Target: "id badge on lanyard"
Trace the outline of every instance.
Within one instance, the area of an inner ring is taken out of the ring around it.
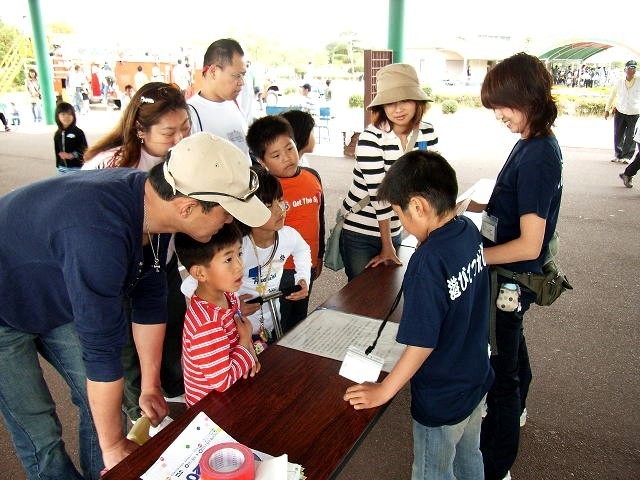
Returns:
[[[483,213],[482,220],[481,233],[484,238],[486,238],[494,243],[497,243],[497,232],[498,218],[492,215],[487,214],[485,210]]]

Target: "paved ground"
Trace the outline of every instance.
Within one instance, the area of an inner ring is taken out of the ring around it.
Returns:
[[[599,119],[560,118],[556,131],[564,153],[564,194],[560,223],[561,241],[560,262],[576,288],[551,307],[533,307],[525,323],[534,376],[529,402],[529,420],[522,432],[521,452],[512,472],[514,480],[565,479],[640,479],[640,410],[637,399],[640,393],[638,313],[640,305],[637,294],[640,284],[636,271],[640,265],[638,234],[640,222],[640,184],[634,189],[625,189],[617,176],[623,167],[609,163],[612,124]],[[516,139],[493,120],[490,112],[478,110],[443,116],[435,111],[430,114],[440,137],[440,151],[455,165],[462,190],[480,178],[494,178]],[[340,475],[339,480],[410,478],[411,442],[408,394],[406,389],[399,394]],[[27,125],[19,132],[0,134],[0,195],[39,178],[56,174],[53,165],[52,127]],[[321,142],[311,160],[323,178],[326,197],[328,225],[332,223],[339,200],[346,192],[353,161],[341,157],[340,132],[333,131],[331,144]],[[65,387],[54,375],[47,374],[63,422],[68,449],[77,455],[74,412]],[[4,458],[0,479],[20,479],[25,477],[4,427],[0,429],[0,458]],[[114,123],[115,113],[93,112],[79,121],[92,143]],[[311,305],[316,305],[347,281],[342,273],[326,271],[315,285]]]

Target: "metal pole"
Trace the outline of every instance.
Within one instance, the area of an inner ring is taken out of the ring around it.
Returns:
[[[389,0],[389,12],[388,35],[388,49],[393,51],[393,56],[394,62],[398,63],[403,61],[404,40],[404,0]]]
[[[28,0],[33,33],[32,37],[36,58],[37,68],[41,89],[45,120],[46,124],[51,125],[55,123],[54,113],[55,109],[55,97],[53,89],[53,85],[50,60],[48,53],[45,30],[40,9],[40,4],[39,0]]]
[[[269,306],[272,316],[276,337],[277,341],[278,340],[282,339],[283,333],[281,324],[277,309],[274,302],[278,299],[269,299],[267,302]]]

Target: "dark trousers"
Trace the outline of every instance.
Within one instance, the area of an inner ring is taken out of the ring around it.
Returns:
[[[627,115],[616,111],[614,117],[614,146],[616,159],[631,159],[635,149],[635,144],[633,138],[635,125],[640,115]]]
[[[168,290],[167,307],[168,313],[165,336],[163,346],[162,359],[160,377],[162,389],[167,397],[174,397],[184,393],[184,384],[181,360],[182,350],[182,333],[186,308],[185,296],[180,292],[181,279],[178,268],[176,255],[166,266]],[[135,420],[141,415],[138,403],[141,390],[141,374],[139,360],[130,328],[129,340],[123,349],[122,358],[124,369],[124,386],[123,409],[130,419]]]
[[[309,299],[312,291],[313,280],[310,281],[309,288],[309,295],[304,299],[296,301],[291,301],[280,296],[280,319],[283,332],[286,333],[294,327],[307,316],[308,312]],[[280,289],[293,286],[295,283],[294,275],[296,270],[284,269],[280,284]],[[317,269],[311,268],[311,278],[313,278]]]
[[[525,405],[530,383],[532,378],[527,348],[523,330],[523,316],[530,304],[530,294],[523,292],[523,308],[521,312],[510,312],[496,311],[496,338],[498,354],[491,357],[491,364],[495,374],[495,380],[487,396],[487,414],[482,424],[480,447],[483,457],[486,480],[502,480],[515,461],[518,451],[520,428],[519,422],[521,413]]]
[[[633,160],[627,167],[624,172],[624,174],[630,177],[632,177],[637,174],[637,173],[640,169],[640,143],[638,143],[638,150]]]

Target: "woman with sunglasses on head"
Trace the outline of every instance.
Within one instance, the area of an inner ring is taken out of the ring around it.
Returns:
[[[388,203],[376,202],[377,189],[391,165],[407,150],[432,148],[438,141],[432,125],[421,120],[429,108],[430,99],[421,88],[415,68],[407,64],[391,64],[380,69],[377,74],[377,94],[368,108],[371,112],[371,123],[361,134],[355,151],[356,159],[351,186],[341,208],[347,213],[340,239],[340,250],[345,266],[345,272],[349,281],[369,266],[373,267],[389,262],[401,265],[395,249],[401,242],[401,224]]]
[[[471,204],[468,210],[483,213],[482,229],[485,261],[489,266],[498,266],[516,273],[542,273],[542,265],[555,232],[559,213],[562,191],[562,155],[558,142],[551,129],[557,115],[557,107],[551,94],[552,78],[541,60],[525,53],[519,53],[504,60],[487,73],[481,88],[481,100],[485,108],[493,110],[495,118],[520,137],[498,175],[494,189],[487,205]],[[532,376],[523,328],[523,316],[535,300],[536,294],[523,286],[509,285],[513,280],[498,276],[498,284],[516,291],[514,303],[507,305],[497,303],[495,322],[495,337],[497,349],[491,356],[491,364],[495,373],[495,380],[487,396],[487,415],[482,424],[481,444],[486,480],[500,480],[510,477],[509,470],[515,461],[518,449],[520,428],[526,420],[525,402]]]
[[[160,82],[152,82],[144,85],[135,93],[115,129],[99,141],[86,152],[83,169],[95,169],[119,167],[127,167],[148,171],[162,161],[167,152],[183,138],[189,136],[191,128],[187,106],[184,96],[176,86]],[[186,306],[184,298],[180,291],[181,280],[172,240],[167,258],[166,271],[168,287],[167,307],[168,311],[160,377],[165,397],[182,396],[184,389],[181,361],[181,340]],[[135,421],[140,416],[139,399],[141,394],[140,375],[140,366],[132,336],[128,345],[123,349],[123,361],[125,369],[124,409],[130,419]],[[151,237],[144,253],[155,256],[160,242],[159,238]]]

